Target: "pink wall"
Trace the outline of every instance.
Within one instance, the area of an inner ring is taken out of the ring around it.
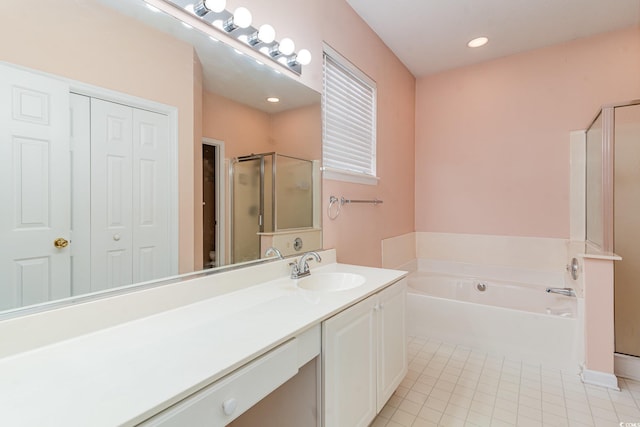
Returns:
[[[634,28],[537,50],[418,79],[416,94],[416,231],[564,238],[569,238],[569,131],[587,128],[602,104],[640,97],[640,28]]]
[[[323,244],[325,248],[336,248],[339,262],[381,266],[381,240],[414,231],[414,154],[415,126],[414,117],[415,93],[415,78],[378,37],[343,0],[324,1],[323,11],[322,36],[326,42],[357,66],[377,83],[377,174],[380,179],[377,186],[349,184],[339,181],[323,180]],[[371,199],[377,197],[385,202],[381,205],[345,205],[337,220],[330,220],[326,213],[329,195],[342,196],[355,199]]]
[[[321,107],[320,102],[315,104],[289,110],[271,115],[271,136],[272,142],[277,148],[278,153],[309,160],[321,160],[322,156],[322,136]]]
[[[212,93],[205,91],[203,101],[203,136],[225,142],[225,157],[230,158],[247,155],[275,151],[275,147],[270,144],[270,119],[269,114]]]
[[[612,374],[614,373],[614,318],[613,265],[614,261],[603,259],[584,258],[585,308],[584,318],[585,338],[585,367],[590,370]]]

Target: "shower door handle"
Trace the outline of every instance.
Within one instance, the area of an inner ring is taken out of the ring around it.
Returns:
[[[259,226],[262,227],[263,225],[263,216],[261,213],[259,216]]]

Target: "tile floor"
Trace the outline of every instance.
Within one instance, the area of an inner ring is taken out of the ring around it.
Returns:
[[[374,421],[371,427],[482,426],[607,426],[640,427],[640,382],[620,379],[621,392],[583,384],[577,374],[525,363],[463,347],[432,340],[412,337],[409,342],[409,371],[401,385]]]

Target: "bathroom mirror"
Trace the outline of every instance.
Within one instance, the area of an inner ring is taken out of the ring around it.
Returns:
[[[225,33],[214,38],[138,0],[65,0],[41,3],[34,9],[17,0],[0,2],[3,39],[15,41],[0,45],[0,82],[5,102],[0,142],[4,187],[0,191],[5,208],[0,233],[4,246],[0,260],[0,312],[19,315],[27,306],[46,310],[50,301],[71,303],[87,295],[98,295],[122,286],[149,281],[206,269],[217,271],[232,263],[231,166],[237,157],[271,153],[312,163],[311,173],[285,185],[312,196],[299,198],[313,205],[303,207],[313,213],[307,227],[255,235],[258,257],[267,245],[276,245],[287,255],[295,254],[291,242],[301,236],[306,250],[321,249],[319,171],[321,155],[321,127],[320,94],[291,78],[284,69],[276,70],[224,43]],[[61,119],[72,125],[59,127],[67,134],[67,154],[55,158],[47,134],[17,137],[9,123],[51,123]],[[160,160],[134,148],[126,153],[103,148],[122,136],[125,147],[164,144]],[[36,247],[27,232],[44,230],[46,249],[33,254],[17,246]],[[57,219],[52,199],[61,199],[67,230],[50,225]],[[71,187],[64,197],[51,196],[53,188]],[[96,224],[103,224],[103,236],[95,230]],[[279,103],[266,102],[268,97],[279,97]],[[104,131],[104,142],[96,134],[96,129]]]

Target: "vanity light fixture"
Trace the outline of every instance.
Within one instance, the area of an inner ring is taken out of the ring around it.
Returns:
[[[268,51],[269,56],[279,59],[279,62],[286,63],[287,59],[284,57],[291,55],[295,50],[295,44],[292,39],[288,38],[284,38],[278,43],[274,43]]]
[[[264,43],[268,44],[274,42],[275,38],[275,29],[271,25],[267,24],[263,24],[259,29],[249,36],[247,41],[251,46],[255,46],[255,45],[260,43]]]
[[[311,53],[306,49],[301,49],[296,55],[292,55],[289,60],[290,60],[290,63],[297,63],[301,65],[308,65],[311,61]]]
[[[207,24],[237,39],[259,52],[284,66],[298,75],[302,74],[302,66],[311,63],[311,53],[305,49],[295,52],[295,43],[289,38],[284,38],[278,42],[275,38],[276,34],[275,30],[271,25],[265,24],[257,28],[252,27],[252,14],[246,7],[239,7],[232,13],[225,9],[227,0],[200,0],[195,3],[185,4],[186,0],[163,0],[183,9],[199,18]]]
[[[483,46],[488,43],[488,38],[486,37],[479,37],[471,40],[467,43],[467,46],[471,48],[475,48]]]
[[[250,12],[247,8],[243,7],[238,7],[234,12],[232,16],[225,21],[223,25],[223,29],[227,32],[231,32],[239,28],[245,29],[251,26],[252,20],[252,16]]]
[[[225,10],[226,4],[226,0],[202,0],[194,5],[194,13],[198,16],[202,17],[211,11],[212,12],[219,13]]]

